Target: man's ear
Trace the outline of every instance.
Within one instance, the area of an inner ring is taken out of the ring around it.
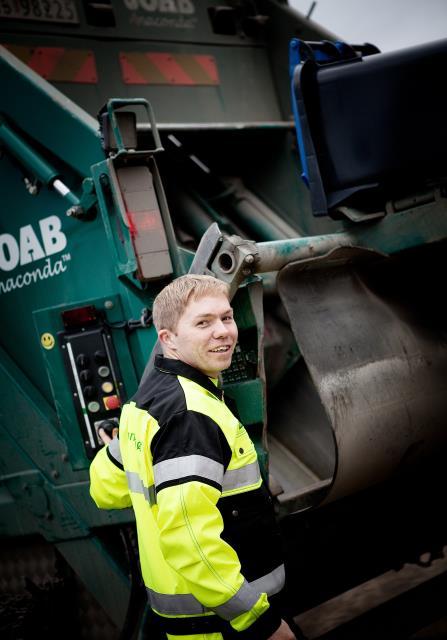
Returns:
[[[173,338],[173,334],[170,330],[166,329],[161,329],[158,333],[158,337],[160,342],[163,347],[167,347],[171,349],[176,350],[176,346],[174,341]]]

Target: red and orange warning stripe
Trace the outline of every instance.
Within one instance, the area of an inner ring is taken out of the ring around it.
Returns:
[[[220,84],[219,76],[216,62],[213,56],[202,54],[181,54],[154,52],[120,52],[119,58],[123,83],[130,85],[140,85],[215,86]],[[8,50],[49,82],[63,82],[93,84],[98,84],[98,77],[94,53],[90,50],[72,49],[57,47],[26,46],[22,45],[6,44]]]
[[[95,58],[93,52],[88,50],[73,49],[69,49],[58,47],[42,47],[38,46],[34,47],[6,44],[5,47],[13,54],[37,73],[47,80],[53,82],[64,82],[94,84],[98,84],[98,79]]]
[[[121,66],[123,80],[125,84],[150,85],[154,84],[163,85],[182,85],[186,86],[203,85],[219,85],[219,77],[216,62],[213,56],[198,54],[180,54],[153,52],[121,52],[119,57]]]

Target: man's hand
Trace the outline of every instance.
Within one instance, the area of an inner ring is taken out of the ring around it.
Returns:
[[[281,624],[274,634],[272,634],[268,640],[296,640],[296,637],[292,631],[287,623],[282,619]]]
[[[112,437],[108,435],[104,428],[100,427],[98,430],[98,435],[104,443],[105,445],[110,444],[111,441],[113,436],[114,438],[118,433],[118,427],[114,428],[112,432]]]

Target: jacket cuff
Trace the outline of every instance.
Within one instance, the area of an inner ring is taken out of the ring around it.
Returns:
[[[267,640],[279,627],[281,623],[281,618],[271,605],[252,625],[246,629],[237,633],[237,637],[243,640]]]

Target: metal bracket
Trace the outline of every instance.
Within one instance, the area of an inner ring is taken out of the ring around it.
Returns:
[[[213,223],[207,230],[202,237],[189,270],[189,274],[205,274],[212,275],[209,266],[219,248],[222,243],[223,237],[221,232],[217,223]]]
[[[97,198],[94,184],[92,178],[88,177],[83,180],[82,185],[82,194],[78,204],[72,205],[66,212],[67,216],[86,221],[89,221],[95,218],[97,214],[96,208],[97,202]]]
[[[211,264],[211,272],[218,278],[226,282],[230,285],[230,299],[235,294],[240,283],[247,277],[255,273],[259,255],[256,243],[254,241],[243,239],[235,235],[224,237],[221,248]]]
[[[111,130],[113,134],[116,143],[117,149],[116,153],[110,154],[113,159],[123,155],[126,156],[130,154],[134,157],[141,156],[153,155],[164,150],[160,138],[151,104],[146,99],[140,98],[132,98],[127,99],[110,99],[101,111],[102,113],[106,112],[110,121]],[[116,111],[119,108],[142,106],[146,111],[153,137],[155,145],[153,149],[141,151],[126,148]]]

